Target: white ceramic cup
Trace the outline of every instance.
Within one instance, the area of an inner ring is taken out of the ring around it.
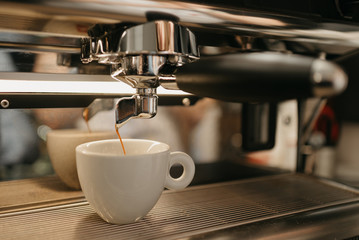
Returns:
[[[65,184],[71,188],[76,189],[81,189],[80,184],[78,178],[76,166],[76,154],[75,150],[77,146],[83,143],[99,140],[108,139],[112,139],[117,137],[115,131],[97,131],[91,132],[74,129],[51,130],[47,135],[47,148],[50,159],[55,172],[58,176]]]
[[[188,186],[193,178],[195,170],[194,162],[190,156],[182,152],[170,152],[167,144],[149,140],[131,139],[123,139],[126,153],[125,157],[119,140],[108,140],[98,141],[82,144],[76,148],[76,158],[78,174],[81,186],[85,196],[89,203],[99,216],[109,223],[118,224],[124,224],[134,222],[145,216],[155,205],[165,187],[169,189],[182,189]],[[183,166],[183,172],[180,177],[175,179],[171,177],[169,171],[174,164],[179,164]]]

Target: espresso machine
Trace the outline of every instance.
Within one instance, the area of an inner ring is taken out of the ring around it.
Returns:
[[[205,97],[215,99],[224,104],[232,103],[241,105],[241,135],[240,154],[228,154],[234,149],[226,149],[223,153],[229,161],[211,165],[198,165],[192,186],[182,191],[165,191],[157,204],[145,218],[132,224],[118,226],[105,223],[92,211],[81,191],[68,190],[55,176],[0,182],[0,234],[3,239],[225,239],[357,239],[359,235],[359,191],[353,186],[331,179],[315,176],[308,169],[311,154],[316,150],[310,140],[317,120],[327,103],[353,86],[359,44],[358,7],[355,1],[334,0],[330,1],[314,0],[290,2],[278,0],[204,1],[116,0],[78,1],[74,0],[58,1],[48,0],[20,1],[0,1],[0,107],[4,112],[11,109],[84,108],[89,120],[102,111],[113,109],[116,128],[123,128],[134,119],[147,119],[156,118],[158,106],[179,106],[190,108]],[[287,100],[295,101],[296,123],[295,168],[290,170],[243,163],[250,153],[273,149],[278,141],[278,107]],[[344,98],[339,100],[341,109],[356,103],[352,102],[343,103]]]

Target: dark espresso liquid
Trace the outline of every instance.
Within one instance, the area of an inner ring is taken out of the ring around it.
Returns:
[[[115,125],[115,129],[118,136],[120,140],[122,147],[124,155],[126,155],[126,153],[122,139],[118,130],[118,128],[116,124]]]
[[[87,127],[89,133],[91,133],[91,129],[90,129],[88,116],[89,112],[89,109],[87,108],[85,108],[83,112],[83,117],[86,123]]]
[[[83,117],[86,123],[87,127],[89,133],[91,133],[91,128],[90,130],[88,115],[89,113],[89,109],[87,108],[85,108],[83,112]],[[118,136],[120,140],[124,155],[126,155],[126,153],[122,139],[118,130],[118,128],[116,124],[115,125],[115,129]]]

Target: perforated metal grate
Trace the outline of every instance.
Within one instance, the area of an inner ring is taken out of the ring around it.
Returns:
[[[0,215],[0,227],[1,239],[133,239],[174,239],[257,221],[286,215],[337,204],[359,200],[359,193],[352,189],[343,188],[302,175],[281,175],[252,180],[234,182],[194,187],[181,191],[165,191],[154,209],[143,219],[135,223],[119,226],[106,223],[98,217],[87,203],[80,203]]]

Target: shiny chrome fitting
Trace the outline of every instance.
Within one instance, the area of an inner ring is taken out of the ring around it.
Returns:
[[[342,68],[335,64],[321,59],[317,59],[313,61],[311,69],[311,77],[312,83],[313,95],[319,97],[328,97],[336,95],[342,92],[346,89],[348,82],[348,78]]]
[[[95,60],[102,64],[108,64],[112,65],[111,77],[121,81],[137,89],[137,93],[131,97],[121,98],[116,106],[116,123],[119,127],[132,118],[151,118],[155,116],[157,111],[158,98],[156,94],[156,88],[162,84],[164,88],[173,89],[178,89],[175,79],[174,74],[177,68],[185,64],[199,59],[199,52],[194,34],[188,28],[181,26],[177,23],[165,20],[160,20],[126,28],[116,29],[113,33],[107,32],[102,36],[92,36],[88,39],[82,40],[82,59],[83,63],[88,63]]]
[[[116,116],[116,123],[117,127],[121,127],[123,125],[129,120],[133,118],[151,118],[155,116],[157,112],[158,98],[156,94],[156,88],[150,89],[145,89],[138,89],[136,94],[130,97],[121,98],[118,102],[116,106],[115,112]]]
[[[112,34],[109,32],[102,36],[93,37],[82,40],[82,63],[88,63],[95,60],[102,64],[108,64],[112,65],[112,71],[111,75],[114,79],[122,81],[135,88],[156,88],[162,83],[158,80],[162,76],[169,76],[173,75],[177,68],[185,64],[199,59],[199,52],[195,37],[189,29],[171,21],[159,20],[135,26],[123,30],[120,29]],[[164,86],[173,89],[174,83],[169,85],[164,83]]]
[[[84,110],[83,115],[84,119],[88,121],[99,112],[104,111],[112,110],[114,107],[114,99],[110,98],[101,98],[97,99],[96,99]]]

